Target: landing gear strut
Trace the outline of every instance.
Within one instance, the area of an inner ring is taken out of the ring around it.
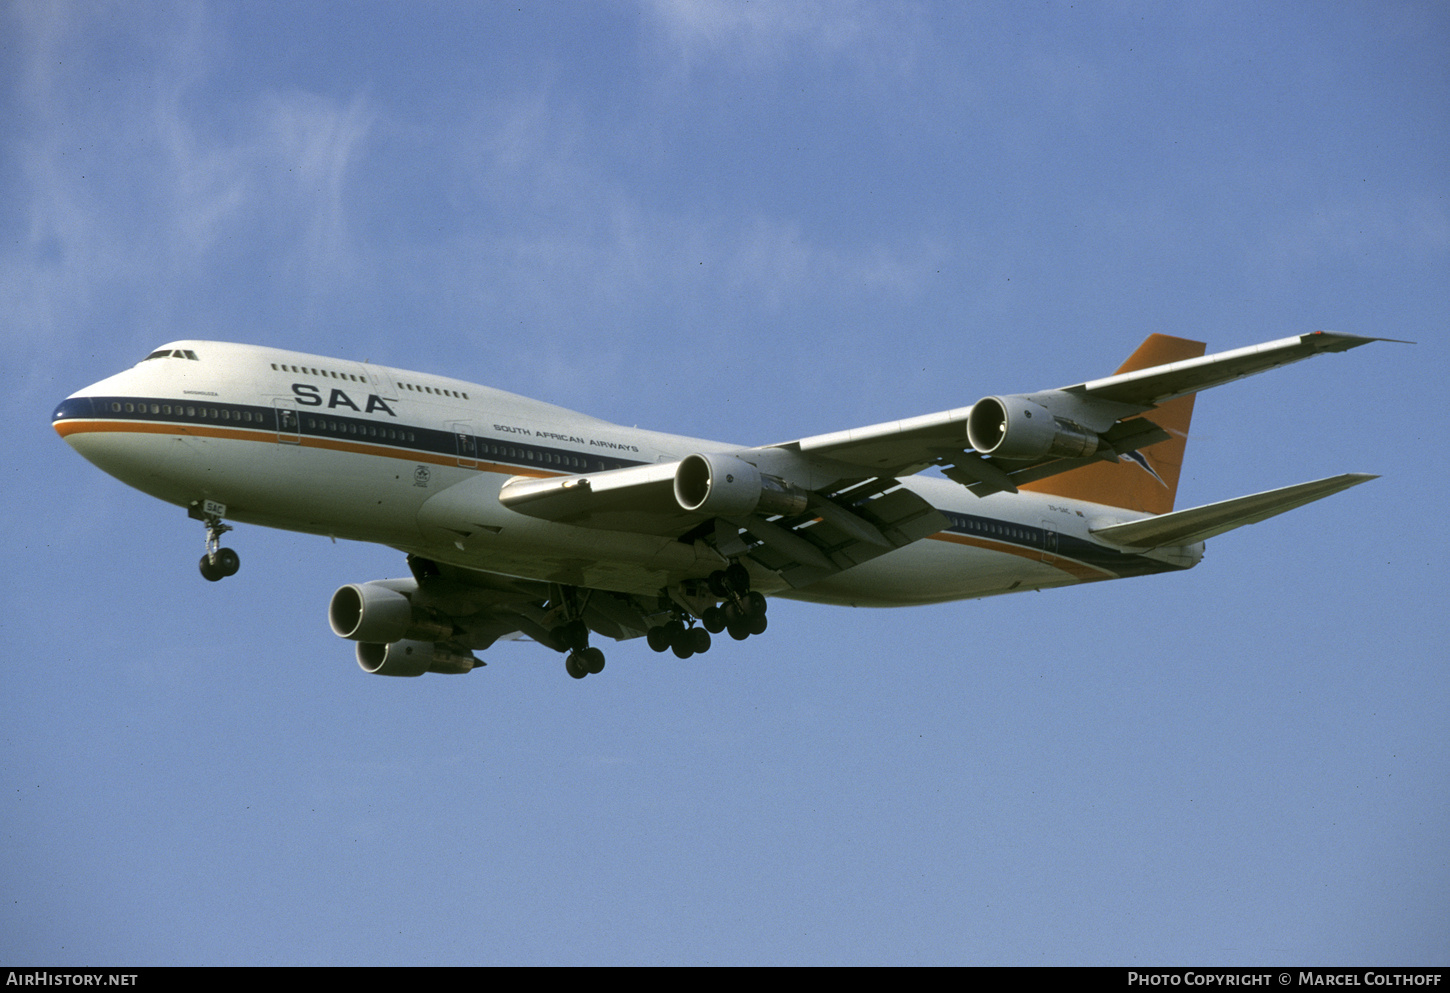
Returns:
[[[207,529],[206,552],[201,558],[199,565],[202,576],[207,580],[213,582],[235,574],[240,568],[240,557],[233,549],[220,547],[221,536],[233,528],[223,522],[221,515],[225,510],[225,506],[207,500],[203,505],[190,507],[189,516],[203,521]]]
[[[553,629],[551,633],[555,641],[567,651],[565,662],[566,671],[572,678],[581,679],[587,675],[600,673],[605,666],[605,655],[600,649],[588,646],[590,630],[587,625],[578,615],[582,610],[582,604],[574,602],[574,598],[566,593],[565,600],[568,612],[573,618]]]

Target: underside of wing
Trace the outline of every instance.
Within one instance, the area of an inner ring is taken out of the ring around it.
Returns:
[[[734,558],[747,560],[798,588],[936,533],[947,525],[946,519],[921,497],[902,487],[896,477],[868,476],[851,467],[845,477],[834,471],[817,480],[805,469],[796,474],[805,484],[762,470],[772,459],[757,449],[728,453],[700,453],[678,461],[591,474],[543,479],[516,477],[503,484],[498,502],[517,513],[576,526],[659,536],[705,549],[696,561],[721,565]],[[468,518],[472,500],[464,485],[433,498],[427,512],[436,524],[445,513],[461,523]],[[787,474],[792,466],[774,466]]]

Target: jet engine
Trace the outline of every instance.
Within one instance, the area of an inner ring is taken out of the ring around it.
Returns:
[[[472,655],[455,651],[442,644],[407,640],[387,644],[360,642],[357,646],[357,657],[360,667],[367,673],[390,676],[413,677],[429,672],[455,674],[469,673],[479,663]]]
[[[688,511],[714,516],[738,517],[757,512],[790,516],[803,512],[808,505],[809,493],[802,488],[771,475],[761,473],[756,466],[735,456],[712,454],[692,454],[681,461],[674,478],[674,494],[679,506]]]
[[[1097,433],[1065,418],[1055,416],[1051,411],[1024,396],[1011,395],[1003,397],[988,397],[978,401],[972,408],[967,418],[967,434],[970,445],[981,454],[1012,460],[1029,460],[1052,456],[1067,458],[1084,458],[1094,455],[1102,442]]]
[[[335,634],[356,641],[358,664],[367,673],[396,676],[419,676],[426,672],[467,673],[479,662],[470,654],[460,652],[443,643],[455,637],[452,625],[413,605],[410,598],[418,586],[411,579],[346,585],[335,591],[329,606],[329,622]]]

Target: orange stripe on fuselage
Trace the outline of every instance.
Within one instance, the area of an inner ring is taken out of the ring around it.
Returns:
[[[1045,558],[1042,549],[1034,549],[976,537],[955,534],[948,532],[939,532],[929,538],[1011,555],[1048,565],[1083,581],[1092,581],[1116,578],[1112,573],[1054,554],[1050,560]]]

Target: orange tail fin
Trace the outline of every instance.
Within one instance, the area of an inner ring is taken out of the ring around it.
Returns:
[[[1173,510],[1196,393],[1163,404],[1144,416],[1167,431],[1172,437],[1111,463],[1099,462],[1021,486],[1024,490],[1067,497],[1159,515]],[[1154,333],[1148,337],[1116,372],[1121,374],[1205,355],[1205,343]]]

